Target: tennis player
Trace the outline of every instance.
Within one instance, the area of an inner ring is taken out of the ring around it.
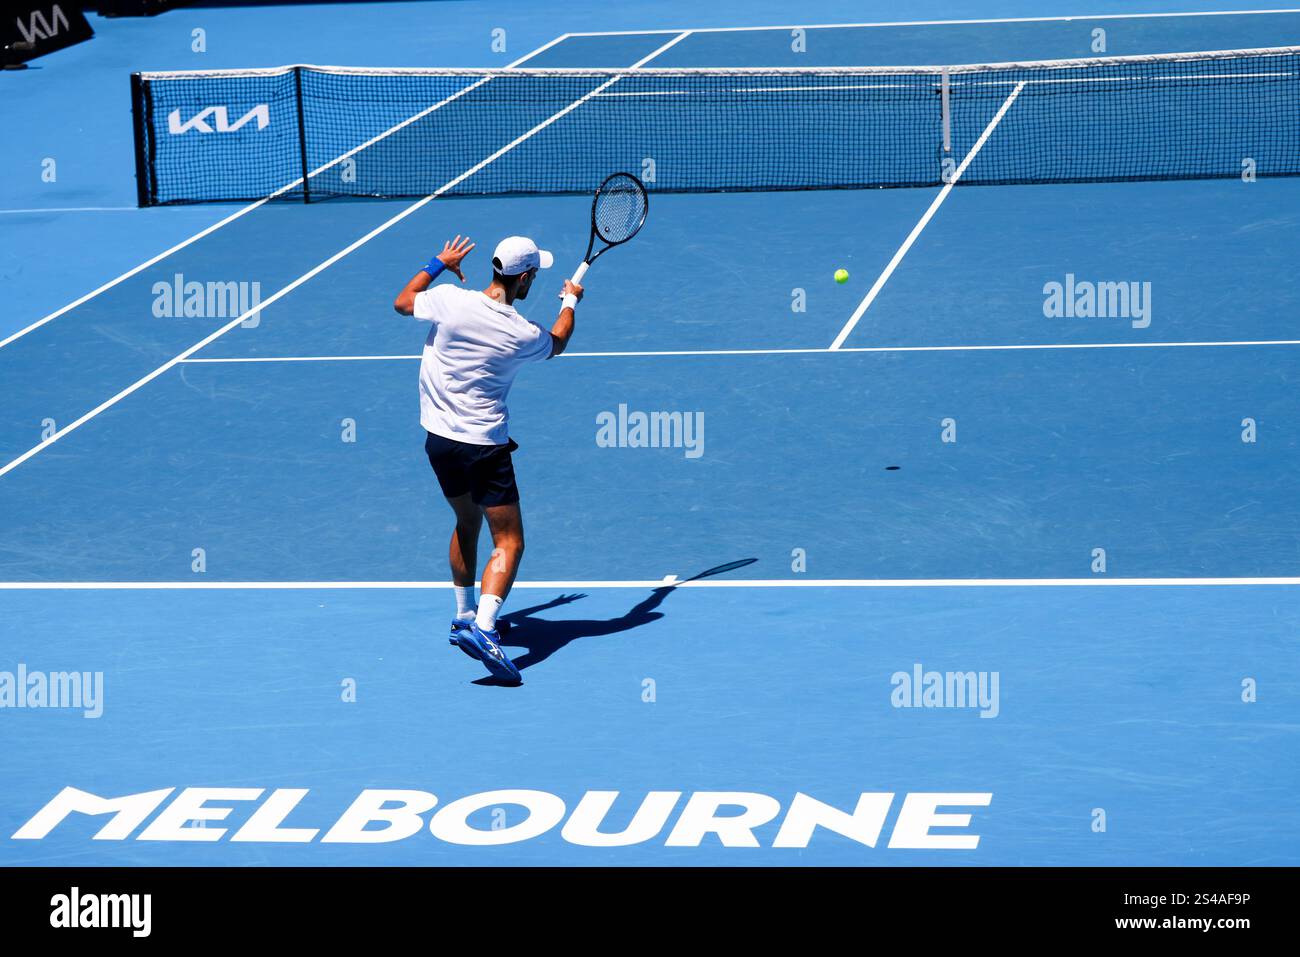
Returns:
[[[519,446],[509,438],[506,398],[517,373],[526,364],[562,354],[574,332],[575,306],[582,296],[582,287],[565,280],[562,309],[550,331],[518,314],[513,303],[527,298],[539,270],[552,266],[553,256],[526,237],[503,238],[494,251],[492,283],[480,293],[448,284],[429,287],[445,269],[464,281],[461,263],[476,245],[459,235],[406,284],[393,305],[398,313],[432,323],[423,351],[420,373],[421,422],[426,432],[425,452],[456,520],[448,550],[456,603],[449,639],[499,678],[520,683],[520,672],[501,648],[497,620],[516,575],[524,549],[524,532],[511,454]],[[482,573],[482,594],[476,602],[474,592],[478,540],[485,515],[494,549]]]

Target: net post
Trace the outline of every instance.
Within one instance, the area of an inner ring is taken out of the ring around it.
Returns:
[[[949,70],[946,66],[941,73],[941,108],[943,143],[943,149],[945,153],[951,152],[951,128],[950,105],[950,81]]]
[[[305,135],[305,126],[302,95],[302,66],[295,66],[294,71],[294,83],[299,145],[303,200],[305,204],[310,202],[310,195]]]
[[[145,149],[145,126],[148,101],[147,88],[139,72],[133,72],[130,76],[135,167],[138,206],[142,208],[152,205],[151,172],[147,161]]]

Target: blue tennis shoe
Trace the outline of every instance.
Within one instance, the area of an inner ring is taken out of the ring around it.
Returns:
[[[482,661],[477,650],[477,646],[472,643],[463,644],[458,639],[462,636],[468,638],[472,633],[475,623],[473,618],[467,620],[453,619],[450,626],[449,637],[449,644],[460,649],[467,655],[477,661]],[[497,628],[499,635],[503,638],[510,633],[510,622],[503,619],[498,621]]]
[[[462,644],[461,638],[467,639],[471,637],[474,625],[473,619],[465,620],[453,619],[450,626],[449,639],[449,644],[460,649],[466,654],[477,661],[481,661],[475,646],[469,642]]]
[[[468,632],[464,630],[457,632],[454,639],[462,651],[482,662],[493,676],[514,683],[522,683],[520,672],[500,646],[500,635],[496,630],[484,631],[475,624]]]

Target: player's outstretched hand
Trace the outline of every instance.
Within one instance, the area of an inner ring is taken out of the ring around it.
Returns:
[[[463,282],[465,278],[461,270],[460,265],[463,260],[472,250],[476,244],[472,243],[468,237],[457,235],[453,241],[444,243],[444,250],[436,256],[441,262]]]
[[[561,297],[571,294],[581,301],[584,290],[582,286],[566,279],[564,285]]]

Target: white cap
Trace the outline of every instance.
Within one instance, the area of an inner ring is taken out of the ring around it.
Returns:
[[[553,262],[553,255],[548,251],[540,249],[532,239],[526,237],[512,236],[504,239],[497,245],[493,257],[493,265],[504,276],[516,276],[535,268],[549,268]]]

